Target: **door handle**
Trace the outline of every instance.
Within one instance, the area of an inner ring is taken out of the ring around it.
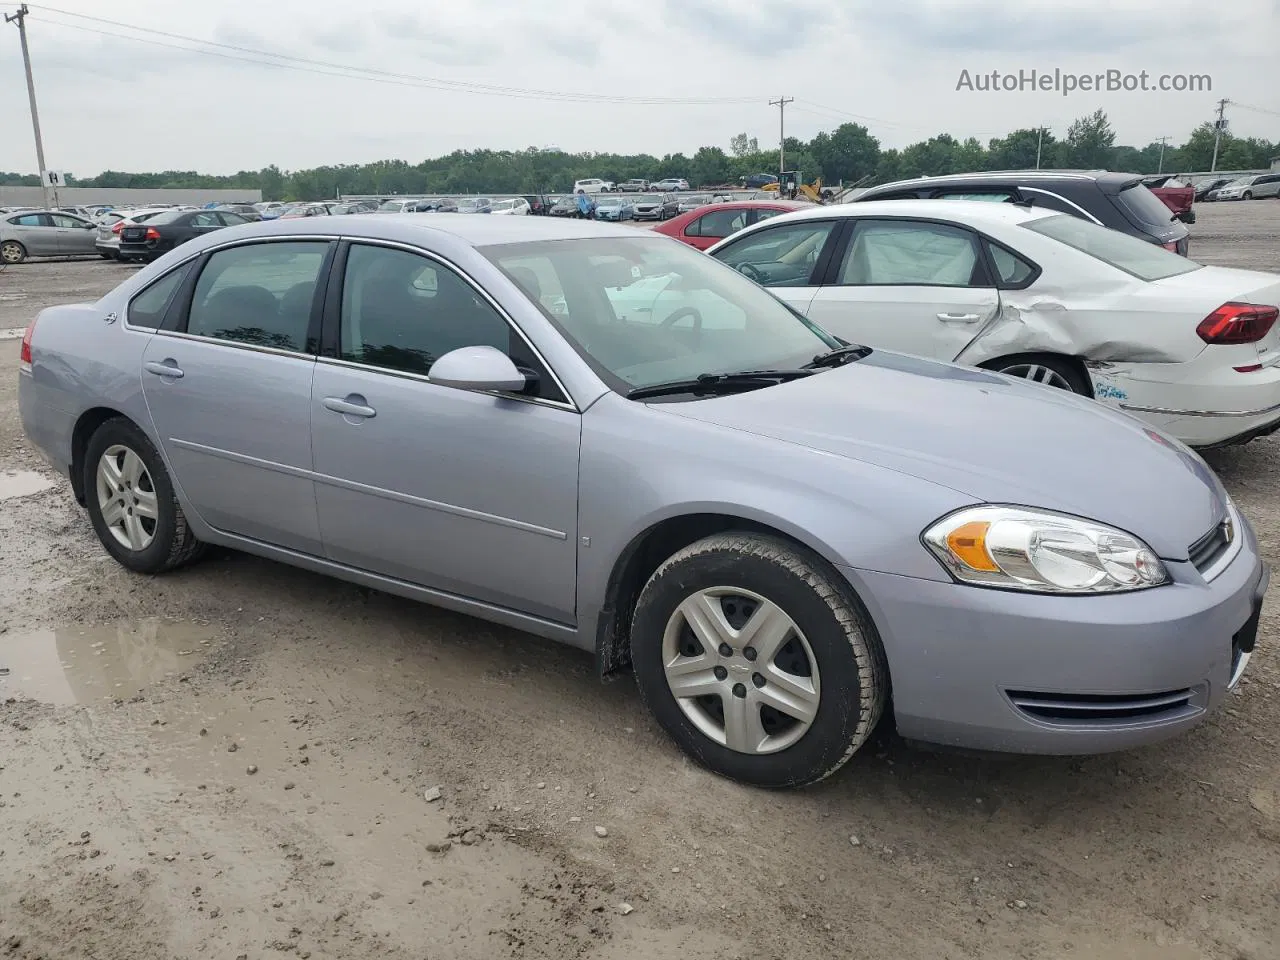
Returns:
[[[324,398],[323,405],[328,410],[348,416],[363,418],[373,418],[376,414],[376,410],[367,404],[364,397],[353,393],[346,398],[328,397]]]
[[[149,373],[160,376],[167,379],[179,379],[183,377],[184,373],[182,369],[178,367],[177,362],[171,358],[167,358],[164,362],[150,361],[144,362],[144,369]]]
[[[944,322],[955,323],[972,323],[977,322],[980,318],[980,314],[959,314],[942,312],[937,314],[937,319]]]

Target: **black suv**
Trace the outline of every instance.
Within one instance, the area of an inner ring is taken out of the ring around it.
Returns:
[[[1100,171],[1001,171],[960,174],[895,182],[872,188],[859,195],[854,202],[899,199],[967,199],[1028,203],[1037,208],[1048,209],[1077,216],[1164,247],[1186,257],[1189,246],[1189,233],[1185,226],[1176,220],[1168,207],[1146,187],[1140,175]]]

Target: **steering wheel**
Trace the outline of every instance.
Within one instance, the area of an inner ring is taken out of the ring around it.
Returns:
[[[765,279],[765,274],[749,262],[743,262],[737,266],[737,270],[742,274],[757,283],[763,283]]]
[[[661,327],[666,328],[672,327],[678,322],[686,317],[693,317],[693,329],[699,332],[702,328],[703,320],[701,313],[696,308],[690,307],[683,307],[674,312],[662,321]]]

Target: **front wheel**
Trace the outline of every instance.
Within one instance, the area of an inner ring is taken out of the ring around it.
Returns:
[[[1246,191],[1243,195],[1243,200],[1253,200],[1253,195],[1251,191]]]
[[[152,574],[169,571],[198,557],[203,546],[190,529],[160,455],[142,431],[130,421],[118,418],[106,421],[91,437],[84,456],[83,479],[86,503],[93,527],[104,547],[120,564],[136,572]]]
[[[0,244],[0,262],[7,264],[17,264],[23,262],[27,256],[27,252],[21,243],[11,240]]]
[[[876,631],[853,592],[824,561],[781,539],[753,533],[731,532],[710,536],[677,552],[658,568],[640,594],[632,624],[632,658],[641,696],[662,727],[694,760],[722,776],[764,787],[790,787],[816,782],[835,772],[865,743],[878,722],[888,699],[888,670]]]

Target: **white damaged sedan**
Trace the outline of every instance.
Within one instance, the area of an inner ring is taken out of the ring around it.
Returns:
[[[1280,275],[1202,265],[1153,245],[1069,215],[1035,207],[964,200],[897,200],[815,208],[772,218],[722,241],[707,252],[758,282],[825,329],[850,342],[995,370],[1083,394],[1140,418],[1197,448],[1242,443],[1280,429]]]

